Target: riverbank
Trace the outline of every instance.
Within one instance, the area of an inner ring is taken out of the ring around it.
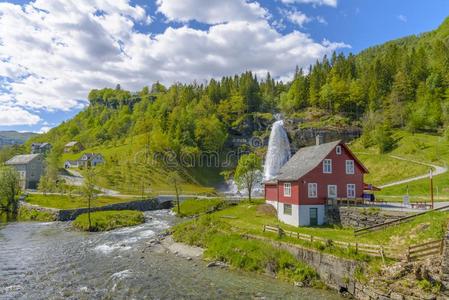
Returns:
[[[444,212],[434,212],[416,218],[409,222],[361,236],[356,238],[352,229],[335,226],[313,227],[293,227],[279,222],[268,206],[260,202],[243,202],[238,205],[228,207],[222,210],[203,214],[173,227],[172,231],[175,241],[184,243],[205,249],[204,258],[210,261],[220,261],[233,268],[271,276],[288,282],[306,286],[318,286],[319,279],[337,291],[348,291],[359,299],[371,299],[371,295],[385,299],[400,297],[411,299],[431,299],[442,292],[438,264],[425,261],[410,262],[405,264],[400,262],[400,256],[410,245],[444,238],[449,214]],[[338,244],[365,243],[376,247],[392,249],[388,254],[373,255],[349,246],[343,247]],[[277,226],[292,232],[287,235],[281,235],[263,230],[265,224]],[[296,238],[296,235],[313,236],[317,239],[307,240]],[[361,216],[372,212],[362,210],[355,213]],[[441,260],[441,257],[433,257],[433,260]],[[425,277],[421,276],[422,272],[426,273]],[[397,281],[400,285],[391,284]]]

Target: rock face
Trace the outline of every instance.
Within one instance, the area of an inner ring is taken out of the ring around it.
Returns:
[[[284,121],[284,127],[287,132],[291,145],[291,149],[294,154],[299,148],[315,144],[315,137],[319,134],[323,136],[325,142],[329,142],[341,139],[345,142],[348,142],[361,136],[362,130],[357,127],[331,128],[301,128],[301,124],[303,124],[305,120],[301,119],[287,118]],[[229,131],[229,138],[226,144],[227,147],[235,148],[243,145],[247,145],[259,147],[268,145],[268,139],[271,127],[275,120],[274,117],[268,118],[269,114],[263,116],[249,115],[237,126]],[[254,133],[258,133],[257,141],[254,140]]]
[[[362,130],[356,127],[349,127],[337,129],[321,128],[306,128],[304,129],[300,128],[301,121],[296,119],[288,119],[284,121],[284,126],[289,136],[291,143],[291,149],[295,152],[302,147],[313,145],[315,144],[315,137],[319,134],[323,136],[324,142],[329,142],[337,140],[342,140],[345,142],[349,142],[361,136]]]
[[[348,207],[339,206],[341,207],[337,207],[329,208],[327,215],[327,220],[328,224],[336,225],[340,225],[344,227],[361,228],[368,227],[399,219],[400,218],[410,215],[411,214],[403,212],[395,211],[385,211],[379,210],[372,208]]]

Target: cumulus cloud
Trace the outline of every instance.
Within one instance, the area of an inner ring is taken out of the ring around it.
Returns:
[[[299,3],[318,5],[325,5],[335,7],[337,7],[337,0],[282,0],[280,1],[286,4]]]
[[[200,81],[252,70],[261,75],[268,71],[279,78],[291,75],[295,65],[304,67],[336,49],[348,45],[326,41],[316,42],[308,35],[299,31],[281,35],[264,17],[267,13],[257,2],[237,1],[208,1],[196,0],[176,1],[180,6],[175,9],[174,1],[159,0],[159,10],[170,19],[182,20],[191,19],[214,23],[206,30],[195,29],[186,25],[176,28],[169,26],[161,33],[155,34],[139,32],[136,25],[146,26],[151,18],[141,6],[131,4],[126,0],[39,0],[22,6],[0,2],[0,106],[21,117],[12,121],[2,109],[2,122],[29,124],[38,122],[40,118],[26,110],[69,110],[84,105],[89,89],[116,85],[120,83],[123,88],[137,90],[156,81],[166,83]],[[230,14],[232,7],[241,7],[240,14]],[[191,11],[191,7],[196,8],[205,5],[201,13]],[[223,3],[231,7],[227,11]],[[184,6],[185,1],[191,5]]]
[[[39,133],[46,133],[51,129],[53,128],[48,126],[43,126],[43,128],[42,126],[38,132]]]
[[[203,23],[214,24],[232,21],[253,21],[267,16],[268,12],[256,2],[249,2],[246,0],[185,0],[181,1],[177,0],[157,0],[158,12],[163,14],[171,21],[177,21],[186,22],[192,20],[196,20]]]
[[[0,126],[26,125],[35,125],[41,120],[39,116],[33,114],[22,108],[18,107],[12,107],[0,104]]]
[[[294,10],[282,10],[281,12],[284,14],[289,21],[301,27],[306,23],[311,21],[312,19],[300,11]]]

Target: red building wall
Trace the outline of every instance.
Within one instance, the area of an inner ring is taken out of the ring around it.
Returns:
[[[354,158],[348,153],[344,147],[342,147],[342,153],[338,156],[334,148],[325,159],[332,159],[332,174],[327,174],[323,173],[323,162],[322,162],[310,172],[300,179],[300,183],[304,188],[301,189],[300,198],[300,204],[325,204],[328,195],[327,190],[327,185],[337,185],[337,198],[347,198],[347,184],[356,184],[356,198],[362,197],[363,193],[363,184],[364,172],[360,165],[359,166],[355,160],[355,167],[354,174],[346,174],[346,160],[354,160]],[[318,197],[316,198],[308,198],[308,189],[307,187],[308,183],[317,183]]]
[[[325,204],[328,196],[327,185],[337,185],[337,198],[347,198],[347,184],[356,184],[356,198],[362,197],[363,193],[364,170],[342,145],[342,152],[337,156],[335,148],[331,151],[325,159],[332,159],[332,174],[327,174],[323,173],[323,161],[311,171],[297,181],[291,182],[292,189],[291,193],[291,197],[284,196],[284,182],[280,181],[276,191],[276,184],[265,185],[266,200],[277,200],[279,195],[279,201],[284,203],[295,204],[310,205]],[[317,198],[308,198],[308,183],[317,183]],[[355,171],[354,174],[346,174],[346,160],[354,160]]]

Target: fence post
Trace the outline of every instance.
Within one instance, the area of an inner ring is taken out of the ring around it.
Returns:
[[[380,252],[383,263],[385,266],[385,264],[384,249],[382,245],[380,251]]]
[[[408,246],[406,256],[406,261],[409,262],[410,262],[411,258],[410,257],[410,246]]]
[[[299,239],[299,232],[297,232],[297,239]]]
[[[263,232],[267,231],[266,230],[266,225],[263,225]]]
[[[310,235],[310,242],[313,243],[313,237],[314,236]]]
[[[356,241],[355,246],[355,252],[358,253],[358,244]]]

